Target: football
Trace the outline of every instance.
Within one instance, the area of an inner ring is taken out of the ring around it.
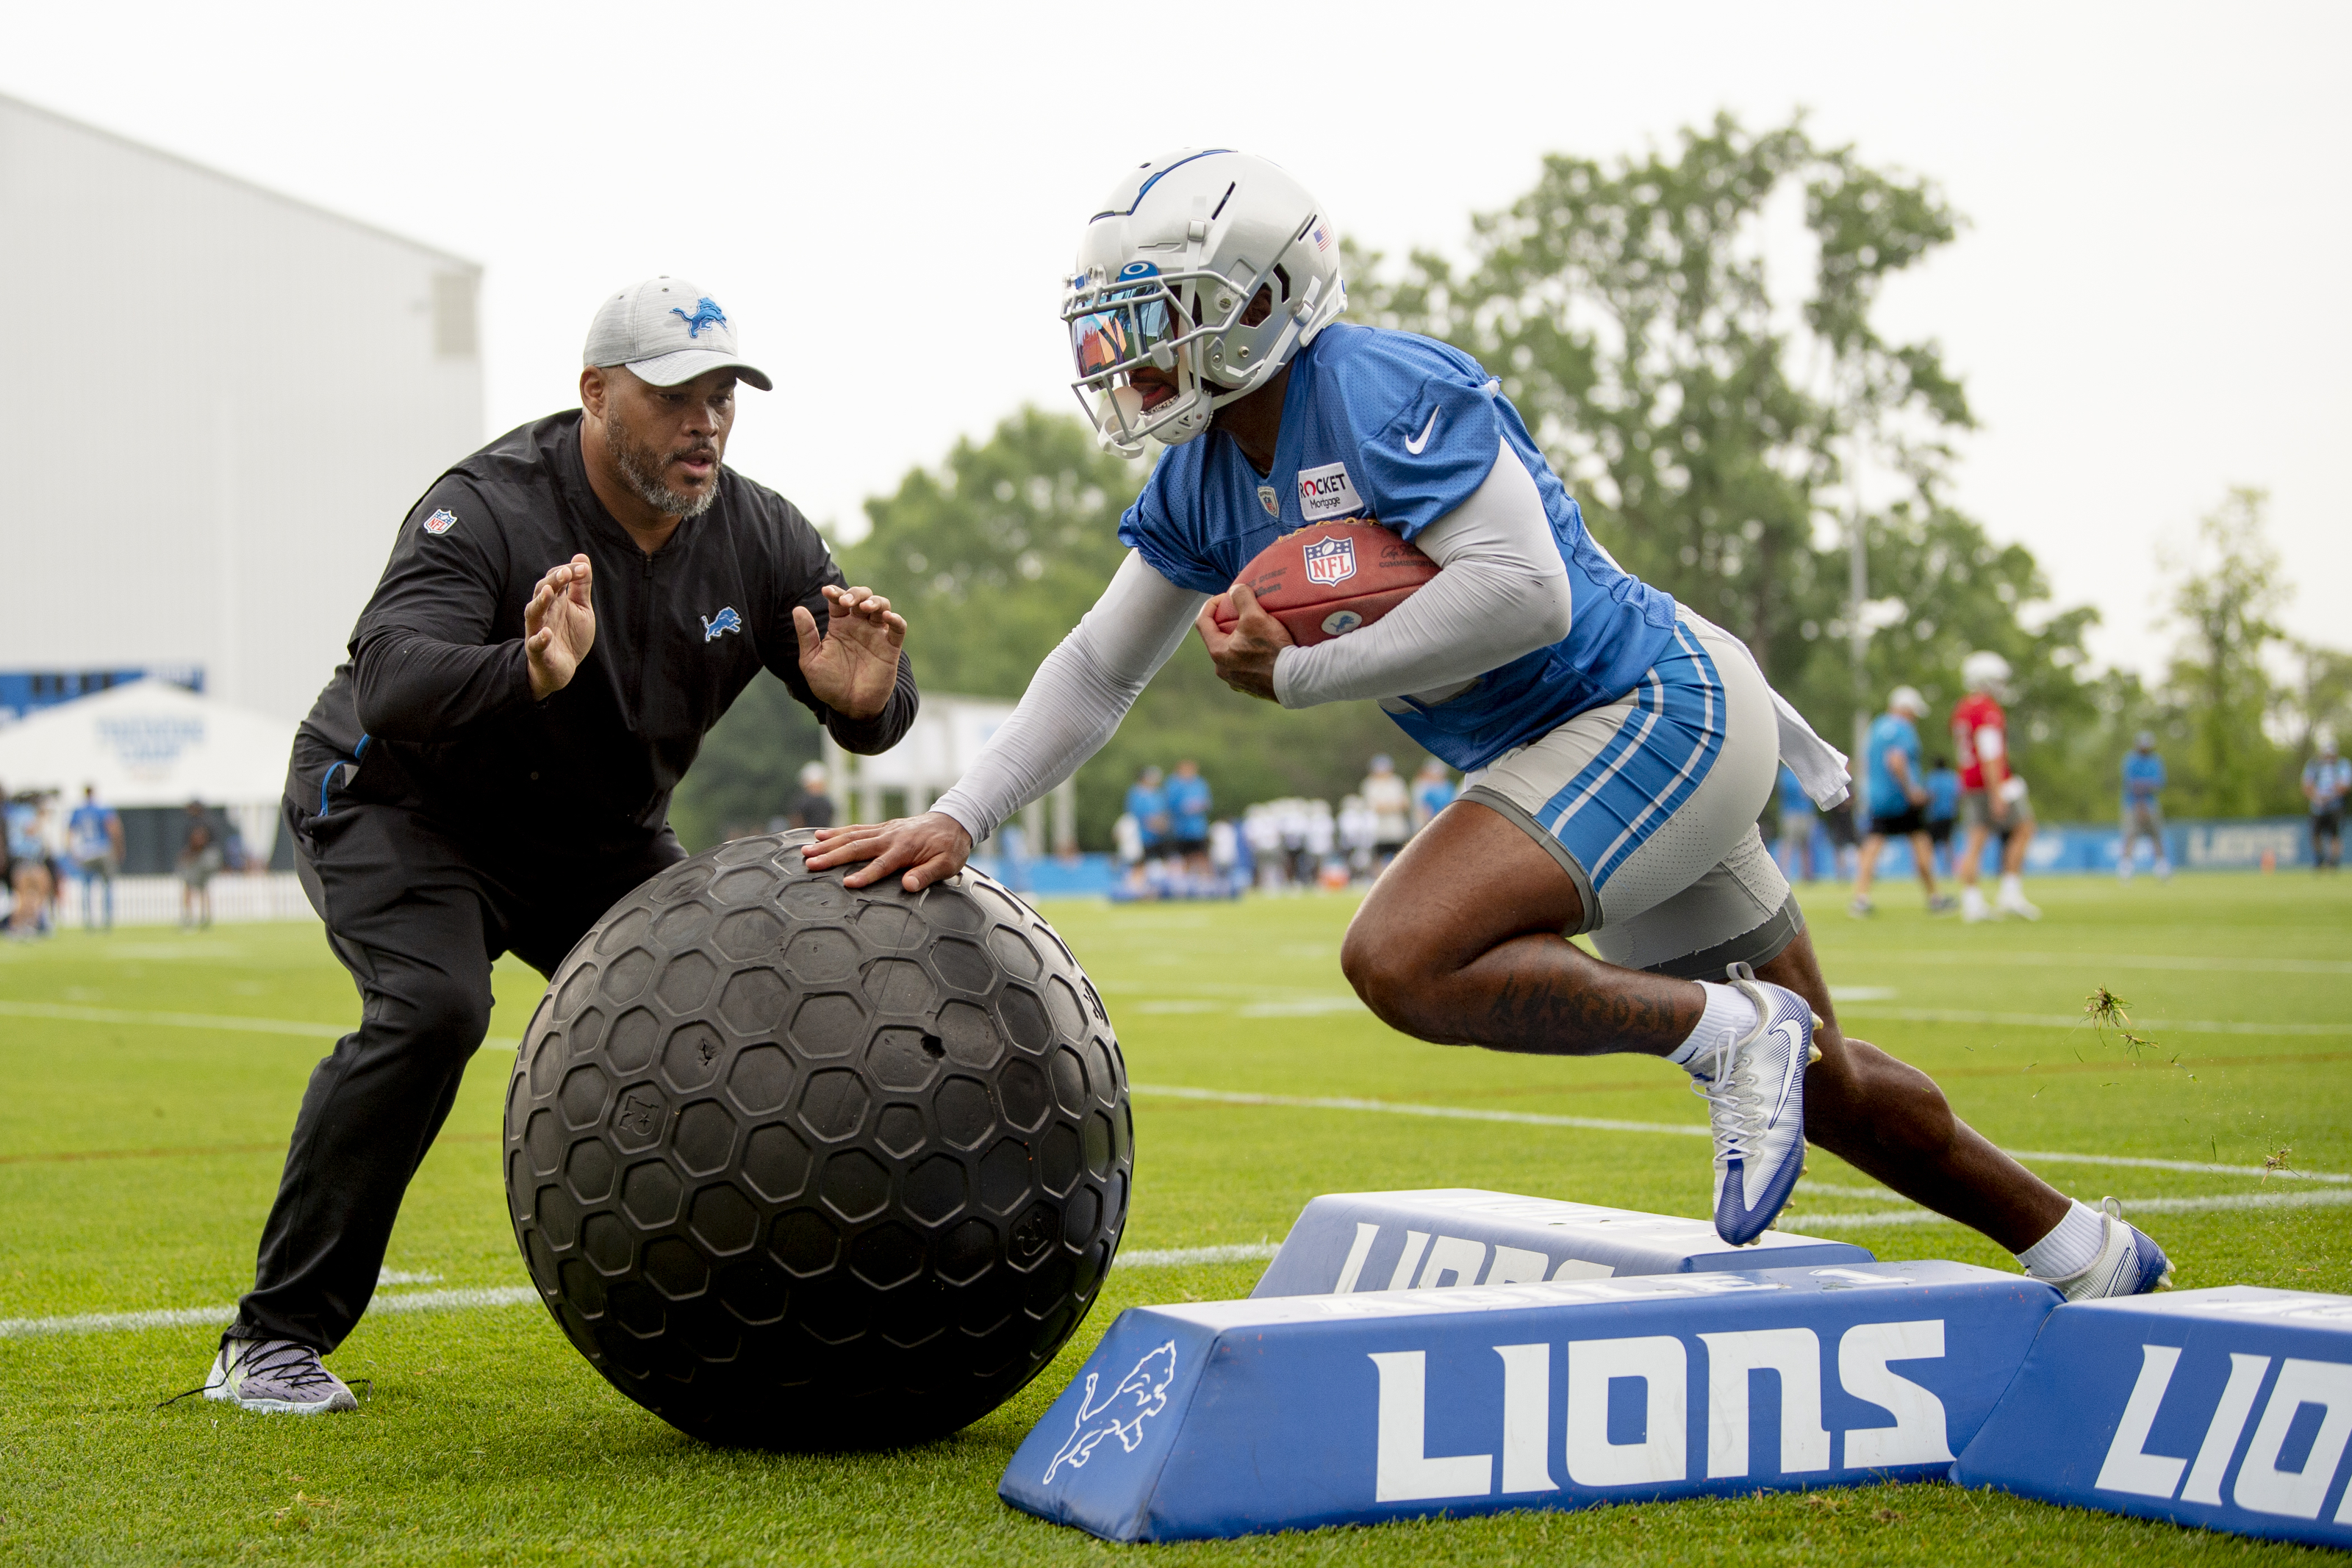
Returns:
[[[1375,622],[1436,575],[1440,568],[1428,556],[1382,525],[1367,520],[1303,528],[1281,538],[1248,563],[1238,579],[1302,647],[1322,643]],[[1213,600],[1212,613],[1219,631],[1229,633],[1238,622],[1228,593]]]

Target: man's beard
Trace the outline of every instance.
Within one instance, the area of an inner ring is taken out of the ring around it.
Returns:
[[[714,505],[719,486],[715,469],[709,487],[698,495],[670,489],[661,476],[668,460],[695,452],[710,452],[716,459],[715,448],[705,442],[666,455],[637,440],[621,422],[607,415],[606,440],[619,469],[632,490],[646,504],[660,514],[692,519]]]

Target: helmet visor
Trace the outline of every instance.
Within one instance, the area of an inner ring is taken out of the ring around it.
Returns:
[[[1149,287],[1121,291],[1105,298],[1099,307],[1071,318],[1071,336],[1075,363],[1079,380],[1087,382],[1150,360],[1156,351],[1172,344],[1181,334],[1180,318],[1169,291],[1156,283]]]

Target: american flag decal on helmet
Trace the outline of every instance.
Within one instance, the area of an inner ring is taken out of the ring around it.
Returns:
[[[1328,251],[1330,246],[1330,234],[1327,224],[1318,220],[1312,226],[1311,236],[1318,251]]]

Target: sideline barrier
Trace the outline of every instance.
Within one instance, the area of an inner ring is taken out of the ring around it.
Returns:
[[[2337,1487],[2352,1424],[2352,1297],[2235,1286],[2061,1306],[2045,1322],[2011,1388],[1953,1469],[1953,1479],[2047,1500],[2231,1531],[2338,1547],[2352,1547],[2352,1488]]]
[[[1685,1273],[1435,1290],[1286,1297],[1129,1309],[1014,1455],[998,1490],[1013,1507],[1117,1541],[1207,1538],[1345,1523],[1748,1492],[1759,1487],[1942,1478],[2005,1390],[2058,1292],[2022,1277],[1948,1261]]]
[[[1723,1242],[1709,1221],[1478,1189],[1451,1188],[1322,1195],[1307,1204],[1251,1298],[1524,1283],[1540,1281],[1870,1263],[1874,1255],[1857,1246],[1773,1230],[1744,1249]]]

